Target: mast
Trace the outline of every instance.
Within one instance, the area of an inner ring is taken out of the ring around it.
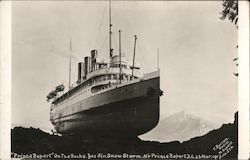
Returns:
[[[137,37],[138,36],[134,35],[135,39],[134,44],[134,48],[133,59],[132,72],[132,79],[134,74],[134,67],[135,69],[134,65],[135,61],[135,57],[136,43]]]
[[[113,52],[112,45],[112,36],[111,38],[112,34],[112,30],[111,17],[111,0],[109,0],[109,48],[110,58],[111,58],[113,53],[111,52]]]
[[[72,42],[70,38],[70,53],[69,66],[69,86],[68,86],[70,91],[71,88],[71,61],[72,57],[71,53],[72,47]]]
[[[119,68],[120,70],[119,75],[120,85],[121,83],[121,75],[122,77],[121,72],[122,71],[121,64],[121,30],[119,30]]]
[[[159,48],[157,48],[157,70],[159,71],[160,70],[159,65]]]

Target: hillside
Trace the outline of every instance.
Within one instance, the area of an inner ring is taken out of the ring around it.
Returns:
[[[236,112],[235,116],[235,120],[233,124],[225,124],[217,130],[210,131],[210,132],[203,136],[194,138],[188,141],[181,143],[176,141],[167,143],[163,143],[152,141],[144,141],[136,137],[131,137],[124,139],[116,139],[109,137],[69,137],[52,135],[45,133],[38,129],[32,128],[15,127],[11,132],[12,142],[12,152],[20,155],[23,154],[29,154],[33,153],[40,154],[51,154],[49,153],[58,154],[79,154],[84,155],[93,154],[93,156],[102,155],[104,156],[110,154],[122,155],[125,153],[129,155],[136,155],[149,156],[150,159],[156,159],[163,155],[167,155],[172,153],[181,155],[186,154],[203,155],[201,154],[221,156],[226,159],[237,159],[238,137],[238,117]],[[135,159],[135,157],[130,157],[131,159]],[[179,159],[185,159],[183,156]]]

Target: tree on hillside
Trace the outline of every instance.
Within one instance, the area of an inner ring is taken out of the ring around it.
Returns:
[[[238,29],[238,0],[223,0],[223,5],[222,3],[223,7],[221,14],[220,12],[221,16],[220,19],[225,20],[227,18],[233,23],[234,23],[237,29]],[[238,58],[236,58],[233,60],[236,64],[237,67],[238,65]],[[238,76],[238,73],[234,73],[235,76]],[[235,47],[238,48],[238,45]]]
[[[223,10],[222,10],[220,19],[224,20],[225,19],[227,18],[238,27],[238,0],[223,0]]]

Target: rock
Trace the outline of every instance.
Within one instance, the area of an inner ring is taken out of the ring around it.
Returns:
[[[16,127],[11,131],[11,149],[13,153],[22,154],[28,154],[33,153],[42,154],[46,153],[47,154],[54,152],[60,154],[62,153],[67,154],[88,154],[86,153],[96,154],[100,153],[105,154],[111,153],[114,154],[139,154],[141,155],[151,153],[160,154],[165,155],[169,153],[180,154],[186,154],[186,153],[198,155],[204,154],[209,155],[219,155],[219,150],[214,148],[216,145],[220,145],[224,143],[231,142],[233,147],[231,151],[226,155],[222,158],[237,158],[238,150],[238,117],[236,112],[235,116],[235,120],[233,124],[225,124],[220,128],[216,130],[211,131],[203,136],[192,138],[191,140],[181,143],[177,141],[166,143],[162,143],[154,141],[144,141],[136,137],[126,137],[121,138],[115,137],[84,137],[62,136],[52,135],[44,132],[39,129],[32,128],[28,128]]]

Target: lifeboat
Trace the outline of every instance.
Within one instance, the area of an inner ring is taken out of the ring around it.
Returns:
[[[53,97],[53,96],[49,94],[48,96],[47,94],[47,99],[52,99]]]
[[[66,87],[62,84],[60,85],[59,85],[55,88],[57,92],[60,92],[64,90],[65,88]]]
[[[56,96],[57,94],[57,90],[53,90],[55,91],[51,91],[49,94],[51,97],[52,95],[52,98]]]

